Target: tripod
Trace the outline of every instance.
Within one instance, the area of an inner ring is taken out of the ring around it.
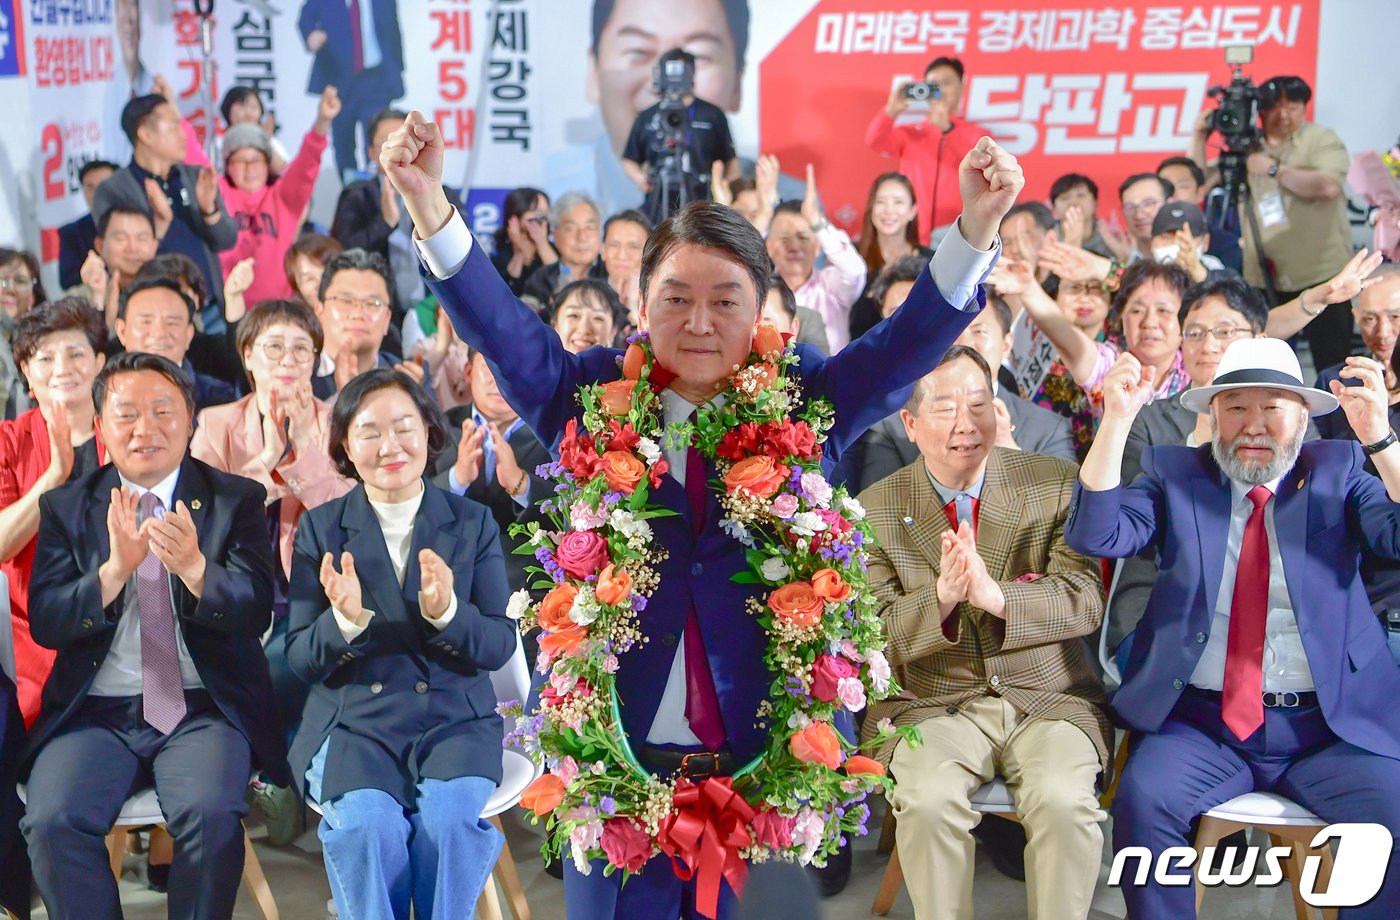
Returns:
[[[1277,306],[1277,296],[1271,267],[1264,253],[1258,218],[1255,209],[1252,191],[1248,182],[1246,164],[1249,151],[1235,150],[1222,151],[1218,164],[1221,175],[1221,186],[1224,190],[1224,203],[1217,222],[1223,224],[1233,209],[1237,219],[1242,212],[1245,218],[1239,221],[1242,233],[1247,225],[1270,307]]]

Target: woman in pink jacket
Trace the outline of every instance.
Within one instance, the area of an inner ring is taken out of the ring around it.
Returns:
[[[220,182],[224,203],[240,227],[237,244],[219,255],[225,277],[240,260],[254,258],[254,277],[244,297],[250,307],[264,300],[294,296],[282,269],[285,254],[296,238],[318,175],[331,123],[342,107],[335,87],[328,87],[321,93],[316,122],[305,136],[298,152],[281,175],[272,178],[270,167],[271,150],[267,134],[256,124],[235,124],[224,134],[222,145],[224,172]]]

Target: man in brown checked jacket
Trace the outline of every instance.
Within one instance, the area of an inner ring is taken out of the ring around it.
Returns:
[[[1103,688],[1089,666],[1081,637],[1095,633],[1102,619],[1103,593],[1097,565],[1066,546],[1063,530],[1077,468],[1062,459],[993,447],[997,427],[990,368],[977,351],[956,345],[933,372],[921,380],[901,416],[923,459],[874,484],[859,496],[880,541],[870,558],[871,585],[882,605],[890,664],[905,694],[875,706],[870,717],[919,727],[925,743],[916,749],[900,741],[881,752],[897,783],[891,796],[899,853],[917,918],[972,918],[973,829],[980,819],[968,799],[981,784],[1001,774],[1008,784],[1029,838],[1024,857],[1031,917],[1086,917],[1090,906],[1103,847],[1095,779],[1109,768],[1112,736]]]

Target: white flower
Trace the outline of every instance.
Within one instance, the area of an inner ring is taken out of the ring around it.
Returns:
[[[547,545],[550,541],[550,536],[549,532],[542,528],[538,528],[531,536],[529,541],[530,545],[537,547]]]
[[[649,466],[655,465],[661,459],[662,453],[660,446],[652,439],[645,437],[641,437],[636,448],[637,452]]]
[[[819,507],[828,508],[833,494],[832,488],[819,471],[810,471],[802,474],[801,483],[802,490],[807,493],[812,503]]]
[[[629,540],[638,538],[644,541],[651,538],[652,530],[648,522],[644,520],[637,520],[630,511],[616,509],[609,515],[609,523],[612,528],[620,533]]]
[[[887,717],[880,719],[877,723],[877,732],[882,733],[892,731],[894,727],[892,720]]]
[[[754,547],[755,543],[748,529],[741,523],[729,517],[725,517],[720,522],[720,527],[725,533],[745,546],[750,548]]]
[[[876,649],[868,653],[867,658],[870,673],[872,688],[877,693],[883,693],[887,691],[891,677],[891,668],[886,658],[880,650]]]
[[[586,585],[581,587],[576,596],[569,613],[570,620],[582,626],[588,626],[596,620],[600,611],[600,606],[597,600],[592,587]]]
[[[812,721],[806,713],[796,709],[789,717],[787,722],[788,726],[796,731],[801,731],[810,725]]]
[[[507,617],[512,620],[519,620],[529,608],[531,604],[531,597],[528,590],[522,588],[511,595],[506,610]]]
[[[856,498],[844,495],[841,501],[843,513],[852,521],[860,521],[864,519],[866,515],[866,511]]]
[[[759,569],[763,578],[771,582],[777,582],[785,579],[791,574],[791,569],[781,557],[773,556],[765,560]]]
[[[800,536],[810,537],[821,531],[827,529],[826,523],[816,514],[812,512],[801,512],[793,516],[791,531]]]

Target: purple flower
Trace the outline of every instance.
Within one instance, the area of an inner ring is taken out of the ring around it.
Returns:
[[[616,801],[610,796],[604,796],[601,800],[599,806],[599,810],[602,814],[611,815],[616,814]]]
[[[645,611],[648,601],[647,596],[637,593],[631,594],[632,609],[637,613]]]

